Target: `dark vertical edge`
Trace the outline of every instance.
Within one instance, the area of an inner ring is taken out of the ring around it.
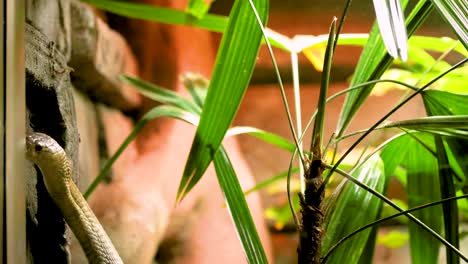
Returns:
[[[4,169],[5,175],[5,223],[6,240],[5,263],[26,263],[26,211],[25,164],[24,146],[25,126],[25,67],[24,63],[25,59],[25,49],[24,45],[25,27],[25,0],[7,0],[5,7],[6,24],[5,31],[5,55],[5,77],[4,81],[5,85],[4,104],[5,109],[4,118],[5,125],[4,129],[5,133],[4,141],[5,145],[5,165]]]

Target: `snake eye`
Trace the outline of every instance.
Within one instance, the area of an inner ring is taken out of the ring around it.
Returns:
[[[36,144],[35,149],[36,152],[40,152],[41,151],[43,147],[39,145],[37,145]]]

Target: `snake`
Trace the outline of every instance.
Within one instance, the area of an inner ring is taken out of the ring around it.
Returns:
[[[80,191],[73,181],[72,177],[73,173],[73,165],[71,160],[67,155],[64,149],[51,137],[43,133],[35,132],[26,135],[26,157],[40,169],[47,190],[52,199],[60,210],[66,222],[78,240],[90,264],[114,264],[123,263],[118,253],[104,229],[91,209]]]

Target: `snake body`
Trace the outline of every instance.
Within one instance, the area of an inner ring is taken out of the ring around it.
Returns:
[[[114,246],[101,225],[72,179],[73,164],[61,146],[56,141],[46,134],[34,132],[26,137],[26,141],[27,157],[39,167],[44,178],[45,185],[48,192],[61,211],[65,220],[77,238],[91,264],[99,263],[112,264],[123,263]]]

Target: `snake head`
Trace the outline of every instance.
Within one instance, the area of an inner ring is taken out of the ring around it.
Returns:
[[[71,163],[62,147],[51,137],[42,133],[34,132],[26,136],[26,154],[27,158],[38,166],[44,177],[44,180],[49,193],[53,193],[62,191],[61,184],[69,180],[71,173]]]
[[[26,144],[27,156],[31,161],[35,163],[39,166],[41,165],[41,160],[47,160],[61,153],[65,153],[62,147],[51,137],[45,134],[36,132],[29,134],[26,138]]]

